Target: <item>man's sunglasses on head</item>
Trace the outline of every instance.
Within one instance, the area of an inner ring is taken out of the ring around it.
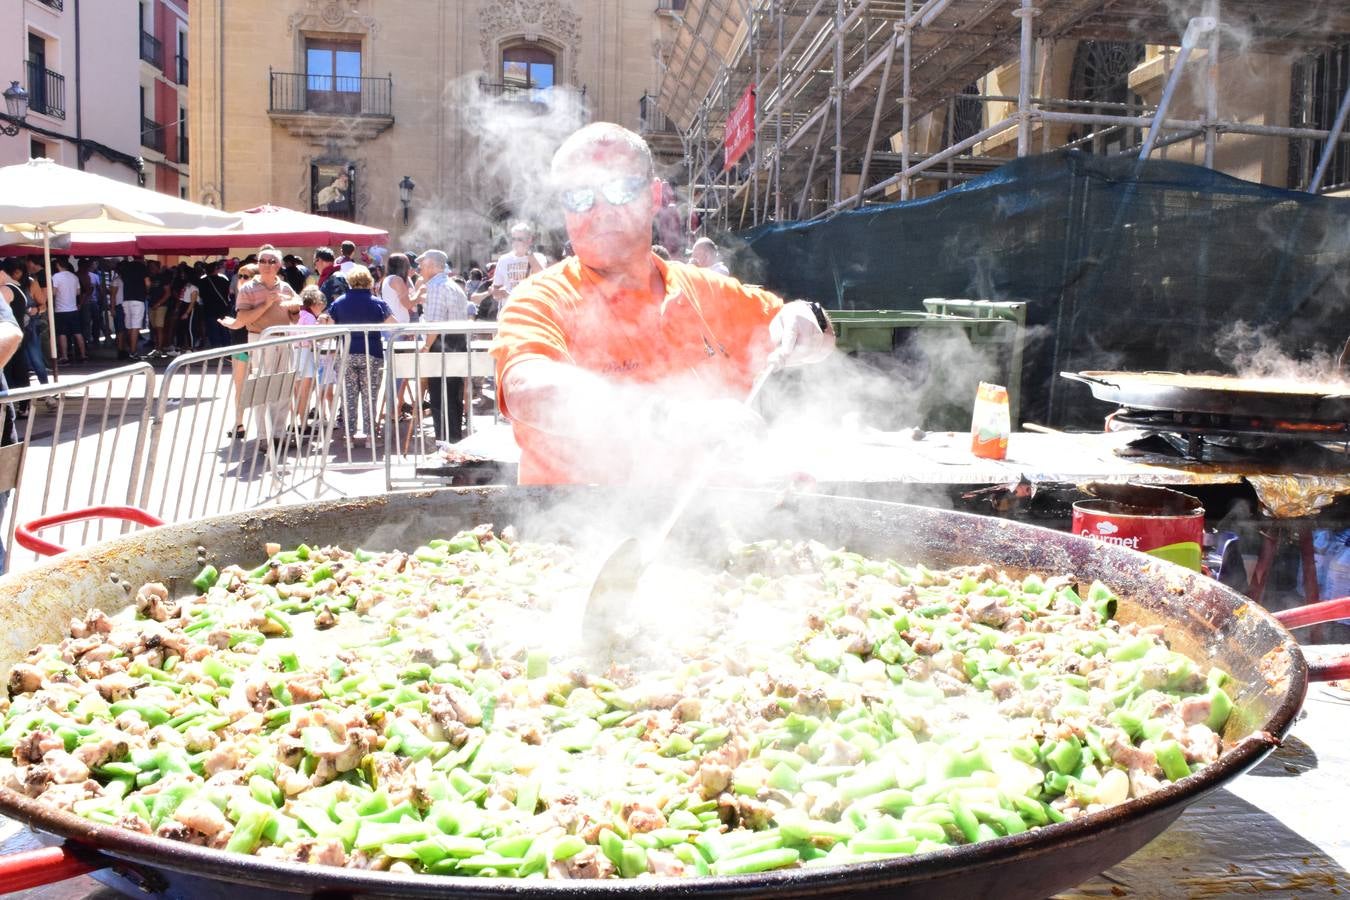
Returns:
[[[573,188],[562,191],[560,197],[563,208],[572,213],[585,213],[594,206],[597,193],[613,206],[627,205],[637,199],[650,184],[648,176],[634,175],[611,180],[595,186]]]

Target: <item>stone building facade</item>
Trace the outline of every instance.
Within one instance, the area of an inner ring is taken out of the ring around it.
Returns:
[[[156,170],[152,162],[137,163],[143,154],[138,134],[142,126],[137,111],[138,71],[147,80],[138,51],[137,5],[129,0],[0,0],[0,38],[7,50],[0,55],[0,89],[15,85],[28,92],[28,107],[22,121],[0,112],[6,127],[18,126],[17,134],[0,136],[0,165],[19,164],[34,156],[134,184],[143,171],[151,187]],[[166,190],[178,194],[176,171],[173,185]]]
[[[190,199],[237,211],[266,203],[342,216],[390,230],[392,248],[444,247],[458,264],[490,257],[510,221],[523,217],[547,229],[557,225],[541,178],[560,139],[584,121],[607,120],[638,128],[641,99],[660,79],[657,49],[673,18],[646,0],[444,0],[190,0],[190,55],[193,61],[189,129],[193,158]]]

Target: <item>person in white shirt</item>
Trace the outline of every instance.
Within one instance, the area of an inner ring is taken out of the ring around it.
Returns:
[[[80,280],[71,269],[68,260],[52,260],[56,270],[52,278],[54,308],[57,330],[59,358],[56,363],[63,364],[74,361],[83,362],[87,360],[86,348],[82,332],[79,306]],[[68,353],[69,342],[72,338],[79,355],[71,357]]]
[[[511,250],[499,258],[496,264],[492,285],[492,294],[500,311],[515,286],[530,276],[542,271],[547,265],[542,253],[532,252],[533,231],[527,223],[519,222],[510,228]]]
[[[706,237],[700,237],[695,242],[690,252],[690,263],[701,268],[705,268],[722,275],[729,275],[729,269],[720,259],[720,250],[714,241]]]
[[[379,295],[389,307],[395,319],[401,323],[410,323],[413,305],[408,276],[410,266],[407,254],[395,253],[388,257],[388,273],[381,282]]]

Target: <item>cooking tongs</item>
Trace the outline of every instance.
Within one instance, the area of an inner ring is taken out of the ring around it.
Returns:
[[[719,454],[707,453],[677,497],[669,513],[644,544],[633,536],[623,538],[603,560],[592,583],[583,615],[581,632],[584,650],[598,660],[609,662],[632,654],[639,622],[630,613],[640,580],[646,569],[659,554],[665,542],[695,496],[706,488]],[[782,356],[772,355],[757,376],[744,402],[747,407],[752,406],[770,377],[782,367]]]

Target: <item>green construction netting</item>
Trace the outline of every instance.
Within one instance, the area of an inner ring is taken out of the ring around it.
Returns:
[[[823,221],[769,225],[744,233],[732,267],[743,279],[759,281],[787,296],[811,298],[840,309],[920,309],[925,297],[950,297],[1027,301],[1029,333],[1023,383],[1022,419],[1056,425],[1099,425],[1109,407],[1092,399],[1086,387],[1055,376],[1060,370],[1115,369],[1233,372],[1236,341],[1219,340],[1237,321],[1262,330],[1295,358],[1338,351],[1350,332],[1350,201],[1268,187],[1188,164],[1094,156],[1071,150],[1016,160],[987,175],[931,197],[847,212]]]

